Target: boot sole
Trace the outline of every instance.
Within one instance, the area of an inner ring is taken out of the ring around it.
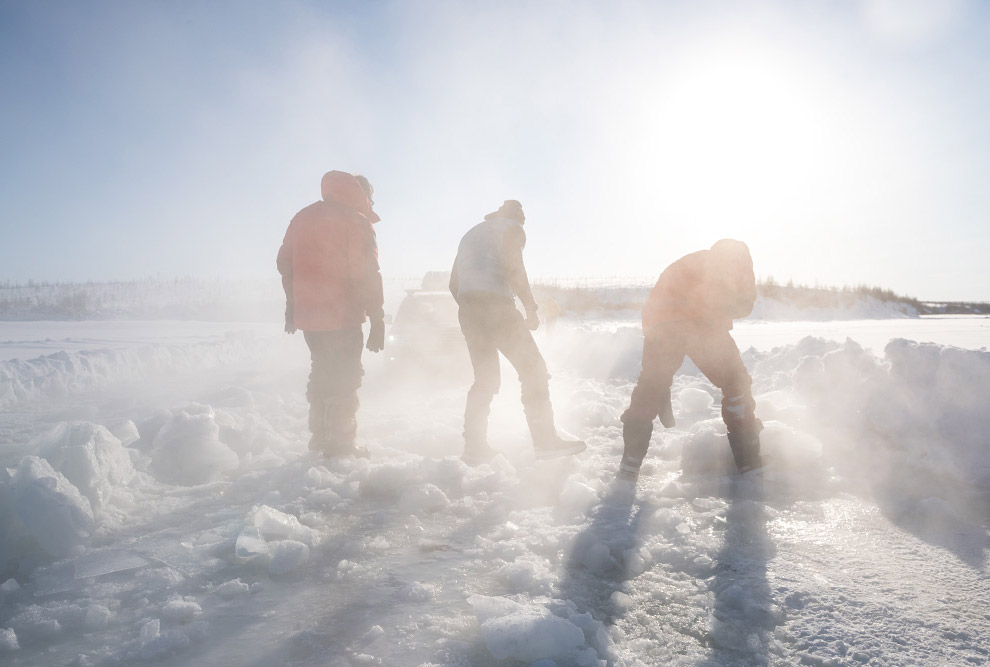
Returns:
[[[536,449],[534,457],[538,460],[544,460],[562,457],[577,454],[585,451],[588,448],[584,442],[577,442],[570,446],[548,450],[544,450]]]

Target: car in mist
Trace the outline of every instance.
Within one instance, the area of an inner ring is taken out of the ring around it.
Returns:
[[[450,272],[426,272],[419,288],[409,289],[400,304],[392,321],[386,344],[387,362],[393,371],[427,373],[445,378],[470,378],[471,367],[466,345],[458,323],[458,306],[448,289]]]

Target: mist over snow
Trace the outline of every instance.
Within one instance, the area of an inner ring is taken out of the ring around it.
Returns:
[[[634,313],[607,310],[561,316],[535,334],[549,364],[554,405],[560,426],[588,441],[588,452],[566,461],[534,461],[511,367],[493,406],[490,440],[504,455],[473,469],[461,463],[463,402],[471,376],[456,348],[441,369],[366,354],[358,436],[373,458],[326,460],[307,450],[306,346],[273,324],[117,321],[0,323],[0,624],[0,650],[5,665],[564,665],[966,664],[990,659],[987,562],[990,483],[990,418],[982,403],[990,384],[989,319],[973,317],[738,322],[734,332],[753,380],[765,452],[776,464],[761,480],[735,476],[721,418],[719,392],[686,361],[672,387],[677,426],[656,431],[636,489],[613,482],[622,447],[620,416],[639,371],[642,336]]]

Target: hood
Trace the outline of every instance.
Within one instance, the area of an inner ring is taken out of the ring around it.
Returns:
[[[516,221],[521,224],[524,224],[525,218],[520,202],[516,200],[505,200],[502,206],[496,211],[485,216],[486,220],[497,218],[504,218]]]
[[[321,193],[324,200],[328,202],[332,201],[357,212],[364,216],[373,223],[379,222],[380,218],[372,209],[371,203],[355,176],[341,171],[329,171],[323,176],[321,184]]]

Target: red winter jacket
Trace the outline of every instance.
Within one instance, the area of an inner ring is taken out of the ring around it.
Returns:
[[[277,257],[277,266],[282,278],[288,306],[293,314],[295,327],[305,331],[332,331],[361,325],[367,316],[383,317],[383,286],[379,268],[376,235],[372,225],[380,219],[372,210],[370,201],[354,175],[332,170],[324,175],[321,186],[323,199],[304,208],[291,220]]]
[[[745,317],[751,313],[756,299],[755,275],[748,247],[744,243],[730,239],[722,239],[714,244],[711,249],[692,253],[676,261],[665,270],[650,293],[642,313],[644,332],[660,324],[681,321],[702,321],[731,329],[733,319]]]

